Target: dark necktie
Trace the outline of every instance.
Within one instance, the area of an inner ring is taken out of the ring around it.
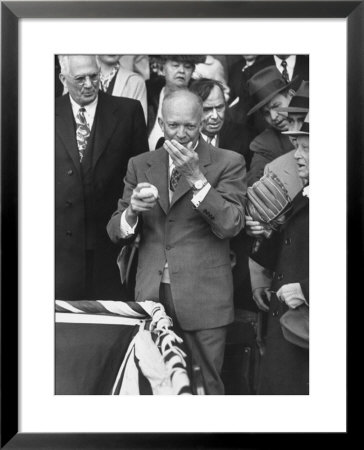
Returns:
[[[84,107],[81,107],[76,117],[76,125],[77,123],[76,136],[79,153],[80,161],[81,163],[87,146],[88,139],[90,135],[90,130],[87,123],[84,113],[86,111]]]
[[[180,174],[177,169],[174,167],[171,174],[170,179],[169,187],[172,192],[174,192],[177,186],[179,180],[181,176],[181,172]]]
[[[286,60],[282,60],[281,65],[283,68],[282,75],[284,79],[286,82],[287,84],[289,81],[289,75],[287,69],[287,62]]]

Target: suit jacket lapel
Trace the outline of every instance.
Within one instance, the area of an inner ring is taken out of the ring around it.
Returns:
[[[145,175],[149,182],[155,186],[158,190],[159,196],[158,201],[163,211],[167,214],[169,209],[169,202],[168,179],[168,153],[164,149],[160,149],[153,152],[153,158],[147,170]]]
[[[95,169],[95,167],[100,157],[107,147],[108,145],[114,130],[116,128],[118,121],[113,109],[107,101],[106,93],[105,95],[100,91],[97,108],[95,116],[95,127],[96,125],[95,133],[95,137],[93,153],[93,161],[92,165]]]
[[[68,94],[64,99],[62,97],[62,102],[60,102],[56,111],[56,119],[57,123],[56,128],[56,132],[60,137],[63,142],[65,148],[67,152],[71,158],[78,172],[80,173],[80,165],[78,148],[76,139],[76,135],[74,119],[70,99]]]
[[[211,162],[211,156],[210,152],[213,151],[213,147],[206,143],[202,136],[200,136],[198,145],[195,151],[198,153],[199,159],[200,168],[201,172],[205,175],[207,171],[207,167]],[[191,188],[186,179],[182,176],[179,181],[175,191],[173,195],[171,203],[171,207],[183,196],[188,192]]]

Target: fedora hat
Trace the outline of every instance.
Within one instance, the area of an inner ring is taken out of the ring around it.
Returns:
[[[301,85],[287,107],[281,107],[277,108],[277,111],[284,111],[290,113],[308,113],[309,109],[309,81],[302,81]]]
[[[304,121],[300,130],[296,131],[288,131],[282,132],[282,134],[294,137],[305,135],[309,135],[309,113],[308,113]]]
[[[247,84],[250,96],[255,104],[255,106],[251,108],[247,114],[248,116],[255,112],[271,100],[275,95],[288,88],[296,81],[297,77],[296,77],[287,84],[276,66],[271,65],[265,68],[256,73],[248,80]]]

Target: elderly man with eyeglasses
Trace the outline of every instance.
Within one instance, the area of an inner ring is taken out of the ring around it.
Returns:
[[[69,94],[56,98],[55,150],[55,296],[59,299],[122,299],[123,295],[116,261],[118,249],[110,243],[105,231],[105,227],[123,191],[123,182],[129,158],[148,150],[146,127],[142,108],[140,102],[131,99],[114,97],[99,91],[100,81],[100,68],[95,55],[60,55],[59,59],[61,68],[60,79]]]

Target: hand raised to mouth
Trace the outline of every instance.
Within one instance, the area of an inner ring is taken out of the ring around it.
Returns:
[[[191,185],[198,180],[204,179],[204,177],[200,170],[199,163],[199,158],[197,153],[192,149],[193,144],[194,143],[190,142],[185,145],[181,144],[177,141],[173,139],[172,141],[166,140],[164,146],[165,149],[169,154],[176,168],[187,180]]]

